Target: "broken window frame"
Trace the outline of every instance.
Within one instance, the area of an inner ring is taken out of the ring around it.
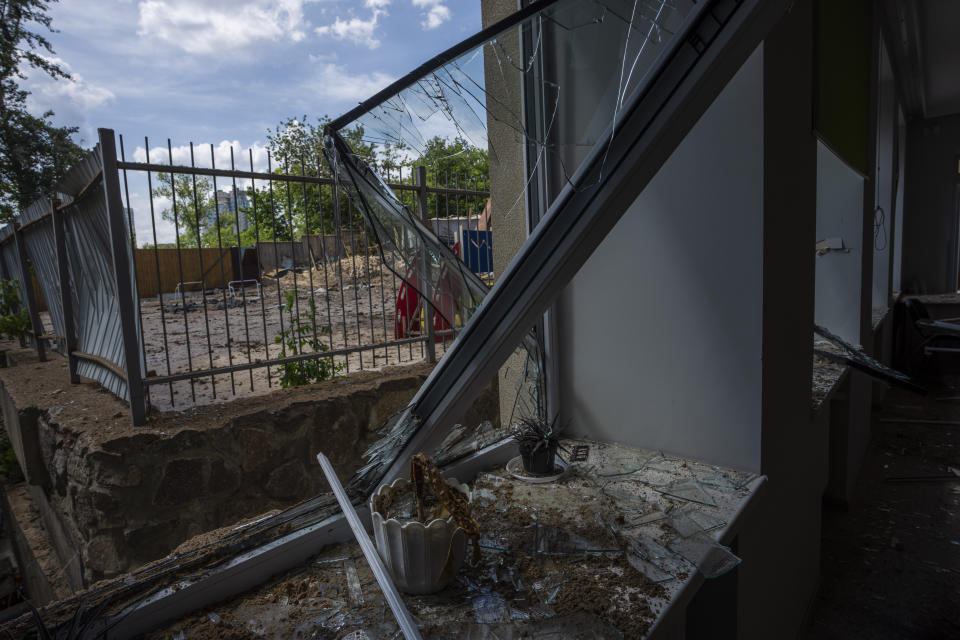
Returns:
[[[698,3],[686,20],[683,32],[672,38],[633,94],[627,97],[616,118],[554,200],[515,257],[395,424],[411,424],[407,433],[394,433],[395,450],[386,455],[375,481],[353,486],[367,492],[406,473],[406,462],[415,451],[433,451],[521,341],[530,326],[534,326],[640,193],[726,81],[756,46],[760,38],[783,11],[786,2],[759,2],[755,0],[717,0]],[[408,87],[416,79],[490,37],[520,22],[525,16],[474,37],[417,69],[328,126],[328,135],[341,139],[337,131]],[[551,7],[554,3],[530,5],[525,10]],[[729,71],[716,74],[718,65]]]
[[[531,233],[509,267],[400,417],[417,417],[418,428],[381,475],[381,481],[405,475],[409,453],[435,447],[446,434],[450,421],[466,408],[510,353],[591,255],[724,86],[790,5],[790,0],[708,0],[699,4],[689,30],[670,44],[670,54],[662,56],[643,83],[643,89],[634,93],[616,119],[616,137],[601,139]],[[254,548],[238,545],[227,560],[183,581],[158,589],[123,611],[114,632],[124,637],[145,633],[165,621],[242,592],[307,559],[324,545],[350,539],[351,534],[343,513],[332,511],[329,496],[322,496],[274,516],[279,524],[301,515],[307,523]],[[556,0],[546,0],[527,7],[432,60],[333,123],[350,123],[365,106],[396,93],[406,80],[528,18]],[[457,461],[445,469],[448,473],[465,479],[509,456],[511,443],[502,441]],[[592,184],[590,190],[576,190],[578,184]],[[369,518],[366,507],[360,508],[361,517]]]

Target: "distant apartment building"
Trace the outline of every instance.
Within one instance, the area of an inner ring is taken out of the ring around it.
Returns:
[[[251,226],[247,214],[247,210],[250,206],[249,199],[243,190],[234,187],[227,189],[221,189],[216,192],[216,201],[220,214],[236,212],[239,225],[240,231],[245,231]]]

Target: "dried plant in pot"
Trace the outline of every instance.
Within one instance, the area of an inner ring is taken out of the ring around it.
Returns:
[[[517,443],[523,466],[524,471],[532,475],[548,475],[554,473],[556,457],[558,449],[565,451],[559,444],[559,439],[555,434],[554,428],[556,417],[552,423],[539,419],[523,418],[520,423],[514,427],[513,438]]]
[[[424,594],[436,592],[451,582],[466,558],[466,542],[469,537],[473,546],[472,564],[479,562],[479,534],[477,522],[470,516],[469,507],[471,497],[469,489],[454,479],[447,479],[428,456],[420,452],[411,459],[411,479],[399,478],[388,484],[381,485],[371,497],[370,506],[375,541],[378,552],[398,588],[405,593]]]

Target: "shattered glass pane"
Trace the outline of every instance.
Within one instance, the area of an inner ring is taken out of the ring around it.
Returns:
[[[546,168],[560,187],[569,182],[586,153],[599,139],[616,134],[615,123],[629,97],[641,86],[649,70],[682,26],[696,3],[691,0],[565,0],[545,4],[542,12],[427,72],[341,128],[362,127],[366,142],[385,147],[389,145],[412,158],[428,157],[431,144],[437,139],[462,141],[467,147],[487,149],[491,167],[509,162],[517,146],[530,148],[524,187],[528,187],[537,169]],[[523,208],[522,192],[501,203],[509,212]],[[526,107],[537,109],[534,117]]]
[[[486,228],[496,233],[498,224],[516,215],[535,221],[546,212],[552,199],[566,188],[591,189],[574,178],[580,165],[592,149],[604,149],[614,138],[625,106],[643,88],[651,70],[699,10],[694,0],[562,0],[542,3],[540,11],[490,39],[432,66],[378,102],[369,102],[329,126],[324,150],[335,179],[363,216],[376,239],[383,263],[433,308],[442,327],[455,334],[474,316],[489,288],[435,233],[423,191],[416,205],[404,204],[383,178],[348,145],[341,133],[355,131],[380,154],[388,152],[404,166],[425,166],[428,174],[456,156],[484,152],[489,164],[489,200],[484,210]],[[505,363],[496,384],[500,398],[498,414],[439,427],[458,431],[432,454],[443,465],[505,437],[524,418],[546,418],[545,371],[541,338],[534,327]],[[419,428],[421,420],[410,408],[393,421],[389,433],[367,453],[369,461],[349,488],[367,494]],[[628,469],[611,469],[610,473],[631,473]]]
[[[694,535],[703,533],[704,529],[689,515],[683,510],[675,507],[670,511],[669,518],[669,524],[681,537],[686,538]]]

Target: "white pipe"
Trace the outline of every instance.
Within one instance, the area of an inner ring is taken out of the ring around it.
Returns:
[[[422,640],[419,631],[389,575],[359,518],[331,463],[323,453],[317,453],[317,459],[321,466],[328,482],[362,550],[367,561],[377,580],[406,640]]]

